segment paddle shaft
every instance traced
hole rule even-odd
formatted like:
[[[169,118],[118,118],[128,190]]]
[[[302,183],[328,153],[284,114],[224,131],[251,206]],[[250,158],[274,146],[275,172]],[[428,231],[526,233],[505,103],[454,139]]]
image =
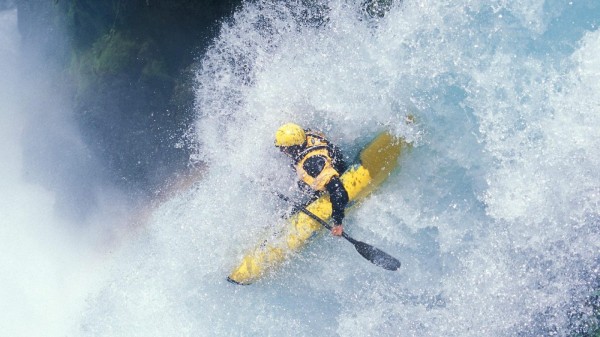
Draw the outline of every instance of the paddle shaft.
[[[309,211],[304,207],[299,207],[300,210],[308,216],[319,223],[324,227],[329,230],[331,230],[332,226],[311,212]],[[344,231],[343,230],[341,236],[353,244],[356,245],[358,241],[357,241],[351,237]]]
[[[375,264],[387,270],[397,270],[401,264],[398,260],[386,253],[366,243],[356,240],[349,236],[346,232],[342,231],[342,237],[343,237],[355,246],[356,250],[366,259]],[[298,209],[330,231],[333,227],[322,219],[317,216],[301,205],[297,205]],[[278,197],[291,204],[293,202],[287,197],[281,194],[277,193]]]
[[[327,229],[330,230],[332,229],[332,226],[328,223],[317,216],[308,210],[303,206],[299,205],[297,205],[298,209],[299,209],[308,216],[319,223],[320,224]],[[292,201],[284,195],[278,194],[279,197],[283,200],[289,203],[292,203]],[[350,237],[344,232],[342,232],[342,236],[351,242],[355,242],[355,240]]]

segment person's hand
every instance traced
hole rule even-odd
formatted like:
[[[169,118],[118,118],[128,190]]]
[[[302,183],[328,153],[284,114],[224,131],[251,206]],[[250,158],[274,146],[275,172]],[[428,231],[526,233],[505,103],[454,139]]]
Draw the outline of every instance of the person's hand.
[[[343,232],[343,226],[340,224],[336,224],[338,225],[334,225],[331,230],[332,235],[337,236],[341,236]]]

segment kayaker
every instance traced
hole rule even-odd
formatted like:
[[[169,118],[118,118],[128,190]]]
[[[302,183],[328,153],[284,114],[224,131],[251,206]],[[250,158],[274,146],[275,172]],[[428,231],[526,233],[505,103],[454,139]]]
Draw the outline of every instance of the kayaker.
[[[329,195],[332,206],[332,218],[334,222],[331,233],[336,236],[340,236],[343,231],[343,221],[345,214],[345,208],[349,200],[347,192],[339,177],[347,169],[340,150],[326,139],[321,133],[303,128],[295,123],[288,123],[281,126],[277,131],[275,137],[275,146],[291,158],[294,162],[293,166],[299,177],[299,185],[304,193],[310,196],[302,205],[302,207],[315,200],[326,191]]]

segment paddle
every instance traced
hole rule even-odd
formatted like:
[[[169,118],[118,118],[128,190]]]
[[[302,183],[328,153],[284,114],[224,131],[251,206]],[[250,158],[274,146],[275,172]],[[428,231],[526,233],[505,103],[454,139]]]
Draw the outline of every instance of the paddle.
[[[341,233],[343,237],[355,246],[356,250],[366,259],[376,265],[388,270],[394,271],[400,268],[401,264],[400,261],[381,250],[363,242],[354,239],[344,232]],[[296,205],[298,209],[330,231],[333,227],[301,205]],[[284,195],[277,193],[278,197],[287,202],[292,204],[292,201]]]

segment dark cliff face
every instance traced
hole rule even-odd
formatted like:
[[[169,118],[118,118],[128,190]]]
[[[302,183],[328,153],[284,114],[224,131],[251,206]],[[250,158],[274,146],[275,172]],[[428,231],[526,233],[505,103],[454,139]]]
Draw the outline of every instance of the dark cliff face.
[[[22,53],[30,60],[23,74],[34,82],[40,82],[39,74],[43,71],[48,85],[39,91],[53,91],[53,96],[68,102],[71,116],[82,138],[90,157],[98,158],[93,162],[88,162],[82,166],[102,167],[102,171],[107,178],[133,191],[149,194],[171,174],[184,170],[188,162],[188,148],[180,145],[193,117],[192,107],[194,98],[192,75],[194,63],[218,32],[220,22],[230,16],[241,0],[207,0],[203,1],[151,0],[18,0],[6,2],[5,7],[17,6],[19,28],[22,38]],[[24,160],[36,164],[40,153],[49,156],[41,144],[30,144]],[[43,104],[29,106],[40,116],[45,115]]]

